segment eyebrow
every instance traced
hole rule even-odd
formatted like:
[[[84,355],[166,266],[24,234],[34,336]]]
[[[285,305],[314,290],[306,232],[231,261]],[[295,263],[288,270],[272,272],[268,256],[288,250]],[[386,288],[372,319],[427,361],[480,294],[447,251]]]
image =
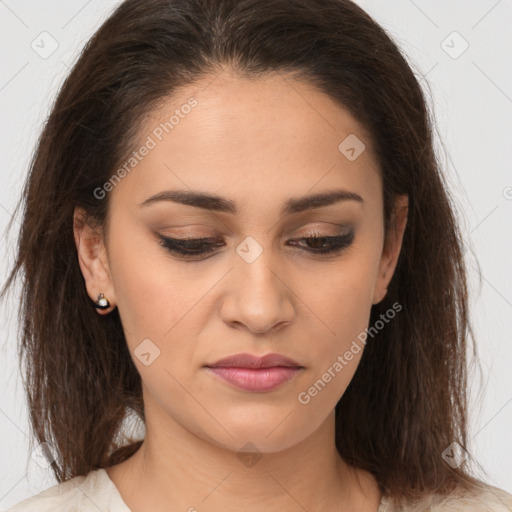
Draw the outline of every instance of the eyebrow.
[[[234,214],[238,211],[235,203],[231,200],[214,194],[210,194],[198,191],[184,190],[169,190],[160,192],[144,200],[139,206],[145,207],[160,201],[169,201],[213,211]],[[356,193],[343,189],[339,189],[307,196],[288,199],[282,208],[281,215],[288,215],[305,211],[311,209],[320,208],[344,201],[355,201],[363,204],[364,201],[361,196]]]

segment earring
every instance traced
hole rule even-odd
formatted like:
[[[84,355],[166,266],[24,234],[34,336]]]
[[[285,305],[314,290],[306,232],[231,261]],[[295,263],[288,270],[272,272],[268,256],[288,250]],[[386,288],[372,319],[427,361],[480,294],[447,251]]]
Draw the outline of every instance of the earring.
[[[110,307],[110,303],[107,298],[105,298],[103,293],[99,293],[97,301],[95,301],[95,307],[99,309],[107,309]]]

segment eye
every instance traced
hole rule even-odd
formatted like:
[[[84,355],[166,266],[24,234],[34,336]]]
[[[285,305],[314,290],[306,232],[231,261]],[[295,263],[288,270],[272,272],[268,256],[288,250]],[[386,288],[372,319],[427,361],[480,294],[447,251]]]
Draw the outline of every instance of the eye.
[[[311,249],[306,249],[314,254],[335,254],[339,253],[349,246],[352,242],[354,237],[354,231],[350,231],[348,234],[335,236],[321,236],[316,233],[312,236],[298,239],[300,241],[305,241]],[[293,239],[292,242],[296,242]],[[292,245],[298,245],[297,243]]]
[[[223,241],[212,238],[182,238],[184,239],[166,237],[162,235],[157,235],[160,243],[164,248],[170,252],[186,258],[196,258],[213,252],[216,248],[224,245]],[[350,231],[348,234],[337,236],[320,236],[316,233],[309,237],[291,240],[293,246],[297,246],[310,253],[323,255],[340,253],[352,243],[354,236],[354,231]],[[298,242],[306,242],[307,246],[300,245]]]
[[[213,251],[215,247],[222,246],[223,242],[210,238],[189,238],[181,239],[166,237],[159,235],[158,236],[161,245],[169,251],[185,257],[190,258],[207,254]]]

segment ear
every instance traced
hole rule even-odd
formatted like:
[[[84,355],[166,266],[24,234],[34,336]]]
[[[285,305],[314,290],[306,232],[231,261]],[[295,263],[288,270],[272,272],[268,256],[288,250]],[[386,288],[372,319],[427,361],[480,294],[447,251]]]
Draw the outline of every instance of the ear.
[[[377,279],[374,290],[373,304],[377,304],[383,300],[387,292],[387,288],[391,280],[395,270],[402,245],[403,236],[407,222],[408,206],[409,204],[407,195],[401,195],[396,197],[392,215],[392,220],[390,228],[387,234],[379,266]]]
[[[76,207],[74,211],[73,222],[74,237],[78,255],[79,265],[85,281],[87,292],[92,301],[96,302],[99,294],[102,292],[109,301],[111,305],[108,309],[97,309],[99,314],[108,314],[115,308],[115,295],[111,277],[110,269],[102,231],[88,222],[86,214],[83,208]]]

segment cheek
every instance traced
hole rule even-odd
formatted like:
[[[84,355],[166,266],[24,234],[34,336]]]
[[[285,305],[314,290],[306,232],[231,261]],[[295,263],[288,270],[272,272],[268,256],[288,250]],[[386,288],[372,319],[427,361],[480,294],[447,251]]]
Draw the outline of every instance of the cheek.
[[[111,270],[118,308],[129,345],[140,342],[144,338],[162,339],[193,305],[194,299],[201,295],[200,283],[187,282],[186,275],[181,265],[171,261],[165,251],[151,235],[146,233],[138,235],[132,233],[129,239],[122,236],[122,229],[117,229],[116,234],[112,237],[110,250],[112,263]]]
[[[318,329],[324,333],[323,339],[327,340],[330,347],[335,346],[340,349],[350,340],[358,335],[368,324],[372,303],[373,291],[376,279],[376,259],[369,254],[364,255],[354,252],[350,257],[339,261],[329,269],[319,270],[307,284],[310,292],[303,296],[307,298],[306,302],[318,319]]]
[[[311,371],[304,383],[302,391],[306,393],[304,401],[312,400],[312,410],[322,415],[322,411],[334,406],[344,392],[357,369],[365,347],[366,335],[371,312],[376,260],[369,251],[365,255],[354,252],[351,257],[338,262],[330,271],[324,271],[324,278],[318,273],[314,280],[314,286],[309,285],[312,291],[307,295],[307,303],[312,306],[311,320],[316,326],[310,335],[311,341],[314,340],[315,351]]]
[[[194,360],[195,341],[206,316],[205,309],[210,307],[211,296],[205,294],[219,279],[219,271],[195,279],[193,271],[187,271],[187,263],[173,260],[152,236],[143,235],[138,237],[132,237],[128,243],[122,236],[113,237],[111,241],[111,258],[115,265],[112,272],[118,308],[127,344],[137,369],[149,388],[176,387],[172,374],[181,382],[189,378],[188,372],[198,362]]]

